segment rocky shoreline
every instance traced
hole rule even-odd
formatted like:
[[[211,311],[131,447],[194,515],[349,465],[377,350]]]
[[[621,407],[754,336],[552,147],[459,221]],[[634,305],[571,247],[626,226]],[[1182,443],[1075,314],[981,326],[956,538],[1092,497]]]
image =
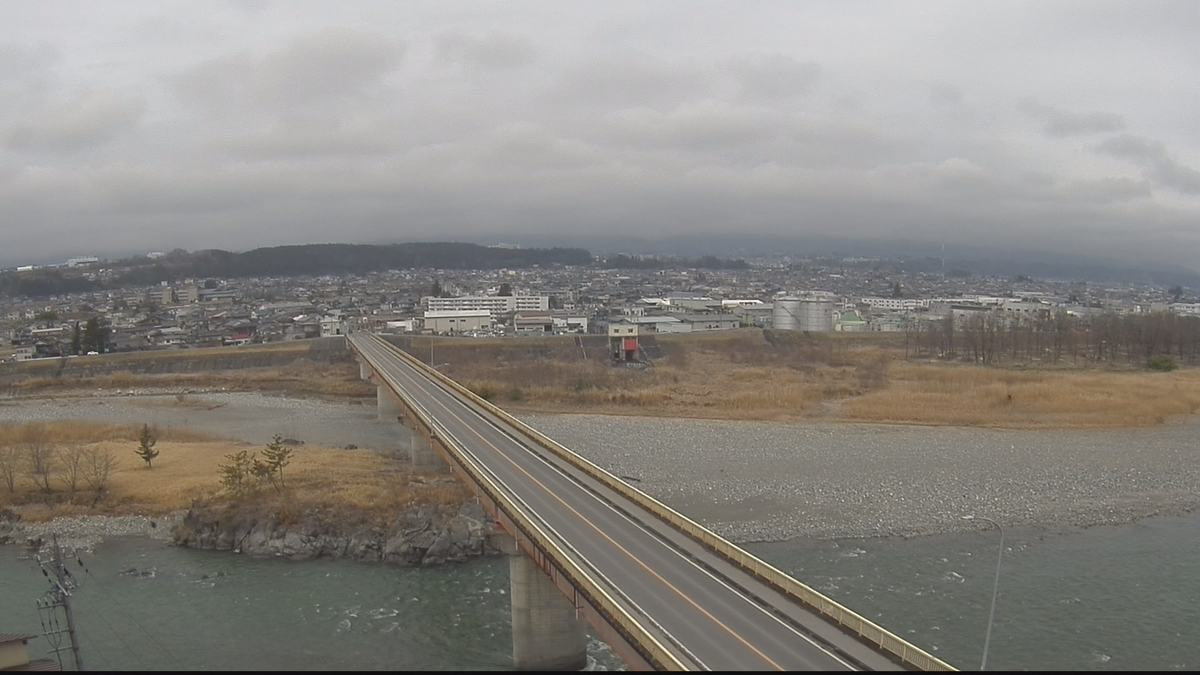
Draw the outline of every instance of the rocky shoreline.
[[[296,522],[283,523],[277,513],[250,508],[204,505],[195,505],[172,530],[172,544],[204,550],[230,551],[256,557],[279,557],[295,560],[308,560],[320,557],[416,566],[427,566],[463,561],[492,551],[486,543],[491,521],[480,506],[472,501],[457,507],[441,507],[430,504],[413,504],[386,528],[347,525],[355,520],[355,512],[324,512],[308,513]]]
[[[0,513],[0,543],[19,544],[42,553],[50,552],[55,538],[64,551],[89,552],[106,539],[115,537],[144,536],[174,545],[204,550],[227,551],[255,557],[277,557],[294,560],[308,560],[322,557],[413,566],[426,566],[465,561],[471,557],[499,553],[487,543],[491,522],[478,503],[470,502],[458,507],[438,507],[428,504],[414,504],[387,528],[346,525],[358,520],[356,513],[309,513],[296,522],[283,523],[277,514],[250,506],[195,505],[190,509],[160,516],[111,516],[97,515],[64,517],[42,522],[23,522],[10,512]]]
[[[130,515],[124,516],[91,515],[62,517],[42,522],[30,522],[19,520],[14,513],[0,511],[0,544],[21,544],[41,552],[48,552],[56,535],[62,549],[76,551],[90,551],[107,538],[131,536],[145,536],[162,541],[170,542],[172,530],[183,518],[187,511],[179,511],[159,516]]]

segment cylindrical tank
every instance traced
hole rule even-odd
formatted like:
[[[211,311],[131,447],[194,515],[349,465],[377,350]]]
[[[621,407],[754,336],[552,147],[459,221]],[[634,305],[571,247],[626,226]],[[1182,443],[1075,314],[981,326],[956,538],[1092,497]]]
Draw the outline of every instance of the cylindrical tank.
[[[794,297],[781,297],[774,299],[772,315],[772,329],[777,330],[800,330],[800,298]]]
[[[821,297],[781,297],[774,301],[772,317],[772,327],[777,330],[798,330],[816,332],[828,332],[833,330],[833,322],[834,304],[832,299]]]

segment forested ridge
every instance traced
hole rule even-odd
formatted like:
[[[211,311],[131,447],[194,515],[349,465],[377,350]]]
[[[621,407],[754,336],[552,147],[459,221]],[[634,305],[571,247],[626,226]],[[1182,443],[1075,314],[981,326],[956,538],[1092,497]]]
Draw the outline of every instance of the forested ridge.
[[[390,270],[417,269],[471,270],[524,269],[536,267],[599,265],[604,268],[659,269],[670,267],[694,267],[712,269],[744,269],[749,266],[742,260],[726,260],[711,256],[695,259],[617,256],[599,261],[583,248],[504,248],[452,242],[430,242],[381,245],[335,244],[286,245],[235,252],[213,249],[190,252],[178,249],[156,259],[143,256],[104,262],[100,266],[114,271],[107,282],[86,278],[82,269],[43,268],[0,274],[0,297],[40,297],[123,287],[149,286],[163,282],[175,283],[185,279],[357,275]]]

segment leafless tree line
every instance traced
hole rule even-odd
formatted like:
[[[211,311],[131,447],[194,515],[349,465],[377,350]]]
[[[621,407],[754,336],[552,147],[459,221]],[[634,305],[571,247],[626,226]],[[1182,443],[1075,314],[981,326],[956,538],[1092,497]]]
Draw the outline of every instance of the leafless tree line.
[[[1086,319],[1063,311],[1045,311],[1028,315],[1010,316],[994,311],[981,311],[971,316],[949,316],[935,320],[911,318],[905,322],[905,349],[908,356],[966,360],[983,364],[993,364],[1036,361],[1059,363],[1068,360],[1073,363],[1117,362],[1142,363],[1155,356],[1168,356],[1186,364],[1200,364],[1200,317],[1182,316],[1166,312],[1135,314],[1104,313]]]
[[[89,489],[97,502],[105,494],[115,463],[115,457],[111,451],[97,446],[78,443],[54,444],[45,423],[31,423],[23,426],[12,440],[0,442],[0,477],[10,495],[15,494],[21,481],[31,483],[38,491],[48,496],[54,492],[56,485],[66,490],[73,502],[79,492]]]

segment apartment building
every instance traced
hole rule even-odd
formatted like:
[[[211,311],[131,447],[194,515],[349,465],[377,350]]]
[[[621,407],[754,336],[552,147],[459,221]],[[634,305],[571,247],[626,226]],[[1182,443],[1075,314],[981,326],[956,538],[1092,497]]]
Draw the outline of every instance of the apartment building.
[[[540,295],[538,296],[468,296],[449,298],[427,296],[421,299],[427,312],[487,311],[494,320],[503,315],[518,312],[549,312],[549,296]]]

